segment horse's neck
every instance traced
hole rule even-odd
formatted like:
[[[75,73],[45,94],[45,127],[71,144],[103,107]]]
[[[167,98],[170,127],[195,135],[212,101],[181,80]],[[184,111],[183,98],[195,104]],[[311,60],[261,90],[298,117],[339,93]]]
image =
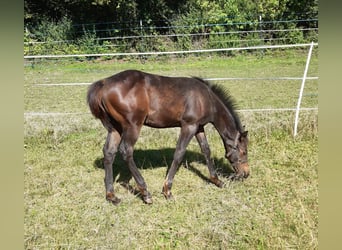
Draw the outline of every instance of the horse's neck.
[[[214,121],[214,125],[221,137],[226,148],[227,150],[227,145],[236,138],[237,133],[239,132],[235,122],[234,119],[233,115],[224,107],[219,107],[216,113],[216,115]]]

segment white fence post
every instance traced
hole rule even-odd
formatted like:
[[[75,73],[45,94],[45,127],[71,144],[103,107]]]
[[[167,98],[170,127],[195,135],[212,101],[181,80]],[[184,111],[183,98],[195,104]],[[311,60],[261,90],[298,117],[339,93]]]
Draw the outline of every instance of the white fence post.
[[[305,68],[303,77],[301,86],[298,100],[297,105],[295,117],[294,132],[294,137],[296,137],[297,133],[298,122],[299,114],[300,107],[303,93],[305,84],[305,82],[308,70],[311,57],[312,51],[314,44],[312,41],[311,44],[308,55],[306,63],[306,67]]]

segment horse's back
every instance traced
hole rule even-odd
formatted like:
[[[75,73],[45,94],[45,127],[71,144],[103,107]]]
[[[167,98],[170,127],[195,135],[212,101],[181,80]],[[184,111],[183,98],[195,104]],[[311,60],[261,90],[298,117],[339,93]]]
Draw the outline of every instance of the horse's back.
[[[209,118],[210,108],[212,104],[210,98],[210,91],[208,86],[194,78],[184,77],[170,77],[147,74],[146,81],[149,97],[149,112],[146,121],[147,125],[158,127],[167,127],[180,126],[184,123],[189,122],[197,122],[206,123],[207,121],[203,122],[205,118]]]
[[[207,123],[210,116],[211,104],[209,87],[207,85],[195,78],[183,77],[168,77],[159,75],[151,74],[136,70],[125,70],[103,80],[103,85],[102,98],[107,111],[113,119],[123,125],[128,125],[132,123],[139,124],[144,124],[148,126],[163,128],[164,127],[175,127],[180,126],[185,122],[194,122]]]

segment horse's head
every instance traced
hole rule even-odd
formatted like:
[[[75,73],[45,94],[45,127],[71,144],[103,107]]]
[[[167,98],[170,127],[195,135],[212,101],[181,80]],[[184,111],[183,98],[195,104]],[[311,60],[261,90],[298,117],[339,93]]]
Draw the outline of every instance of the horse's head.
[[[239,179],[246,178],[248,177],[250,172],[248,162],[248,153],[247,149],[248,143],[248,131],[246,131],[242,133],[238,132],[235,139],[231,140],[227,143],[228,147],[227,148],[226,157],[229,161],[233,167],[235,171],[231,178],[234,179]]]

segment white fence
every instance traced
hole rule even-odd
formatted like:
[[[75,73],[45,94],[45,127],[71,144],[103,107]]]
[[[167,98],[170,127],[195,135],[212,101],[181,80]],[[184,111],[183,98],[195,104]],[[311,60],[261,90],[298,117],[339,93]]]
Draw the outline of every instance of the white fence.
[[[298,135],[297,134],[297,130],[299,114],[301,103],[303,93],[305,85],[305,82],[307,75],[308,70],[310,61],[311,59],[312,52],[314,43],[312,42],[310,46],[310,47],[307,59],[305,68],[303,77],[301,86],[298,100],[297,105],[295,118],[294,129],[294,136]]]
[[[100,46],[103,47],[124,47],[133,40],[140,41],[147,39],[160,39],[165,40],[175,38],[185,37],[189,38],[196,37],[212,37],[211,42],[215,43],[228,42],[228,44],[234,43],[245,44],[246,47],[256,43],[260,45],[266,42],[276,43],[280,42],[281,44],[294,43],[292,34],[304,33],[318,33],[318,19],[294,20],[283,20],[263,21],[260,15],[257,21],[214,23],[207,23],[209,19],[205,18],[201,20],[197,19],[201,23],[184,25],[152,26],[146,22],[143,26],[143,20],[137,23],[129,25],[131,27],[119,28],[124,23],[98,23],[74,25],[77,34],[83,34],[88,31],[91,34],[96,34],[96,37],[92,38],[94,42],[104,41],[111,42],[98,45],[94,43],[94,47]],[[51,41],[51,37],[48,42],[41,38],[36,41],[33,36],[28,35],[28,41],[31,37],[31,41],[24,42],[24,46],[31,46],[45,44],[68,44],[72,43],[77,44],[79,40],[61,40]],[[222,36],[227,36],[236,35],[236,38],[228,37],[222,40]],[[125,40],[125,43],[116,43],[116,41],[122,41]],[[186,30],[193,30],[193,33],[184,31]],[[220,37],[219,41],[214,39]],[[104,24],[107,28],[103,28]],[[91,27],[90,29],[85,27]]]
[[[301,108],[301,102],[306,80],[317,80],[319,76],[307,77],[307,74],[312,53],[313,47],[319,44],[313,42],[308,44],[273,45],[263,46],[258,46],[234,48],[212,49],[180,51],[156,52],[147,52],[125,53],[116,53],[94,54],[63,55],[46,55],[28,56],[24,56],[25,59],[46,58],[80,57],[90,57],[113,56],[130,56],[153,55],[165,55],[180,54],[201,53],[205,53],[225,51],[251,50],[264,49],[288,48],[301,47],[309,47],[309,50],[305,67],[303,77],[278,77],[256,78],[233,78],[229,77],[223,78],[207,78],[206,80],[224,81],[229,80],[301,80],[302,82],[297,102],[297,108],[276,108],[254,109],[247,109],[237,110],[240,112],[281,112],[285,111],[296,112],[294,124],[294,136],[298,135],[297,134],[299,111],[307,111],[318,110],[318,107],[306,108]],[[91,113],[58,113],[54,112],[50,113],[34,112],[23,113],[25,117],[40,116],[42,117],[47,116],[80,115],[88,115]],[[92,83],[60,83],[58,84],[36,84],[36,86],[43,86],[47,87],[52,86],[77,86],[88,85]]]
[[[229,48],[213,49],[192,50],[180,51],[176,51],[154,52],[148,52],[116,53],[109,53],[87,54],[83,54],[61,55],[38,55],[24,56],[24,59],[29,59],[50,58],[56,58],[79,57],[94,57],[111,56],[115,57],[116,56],[140,56],[157,55],[161,55],[184,54],[202,53],[215,52],[221,52],[232,51],[247,50],[268,49],[285,48],[302,47],[313,46],[317,46],[319,43],[306,43],[302,44],[277,45],[254,46],[248,47]]]

